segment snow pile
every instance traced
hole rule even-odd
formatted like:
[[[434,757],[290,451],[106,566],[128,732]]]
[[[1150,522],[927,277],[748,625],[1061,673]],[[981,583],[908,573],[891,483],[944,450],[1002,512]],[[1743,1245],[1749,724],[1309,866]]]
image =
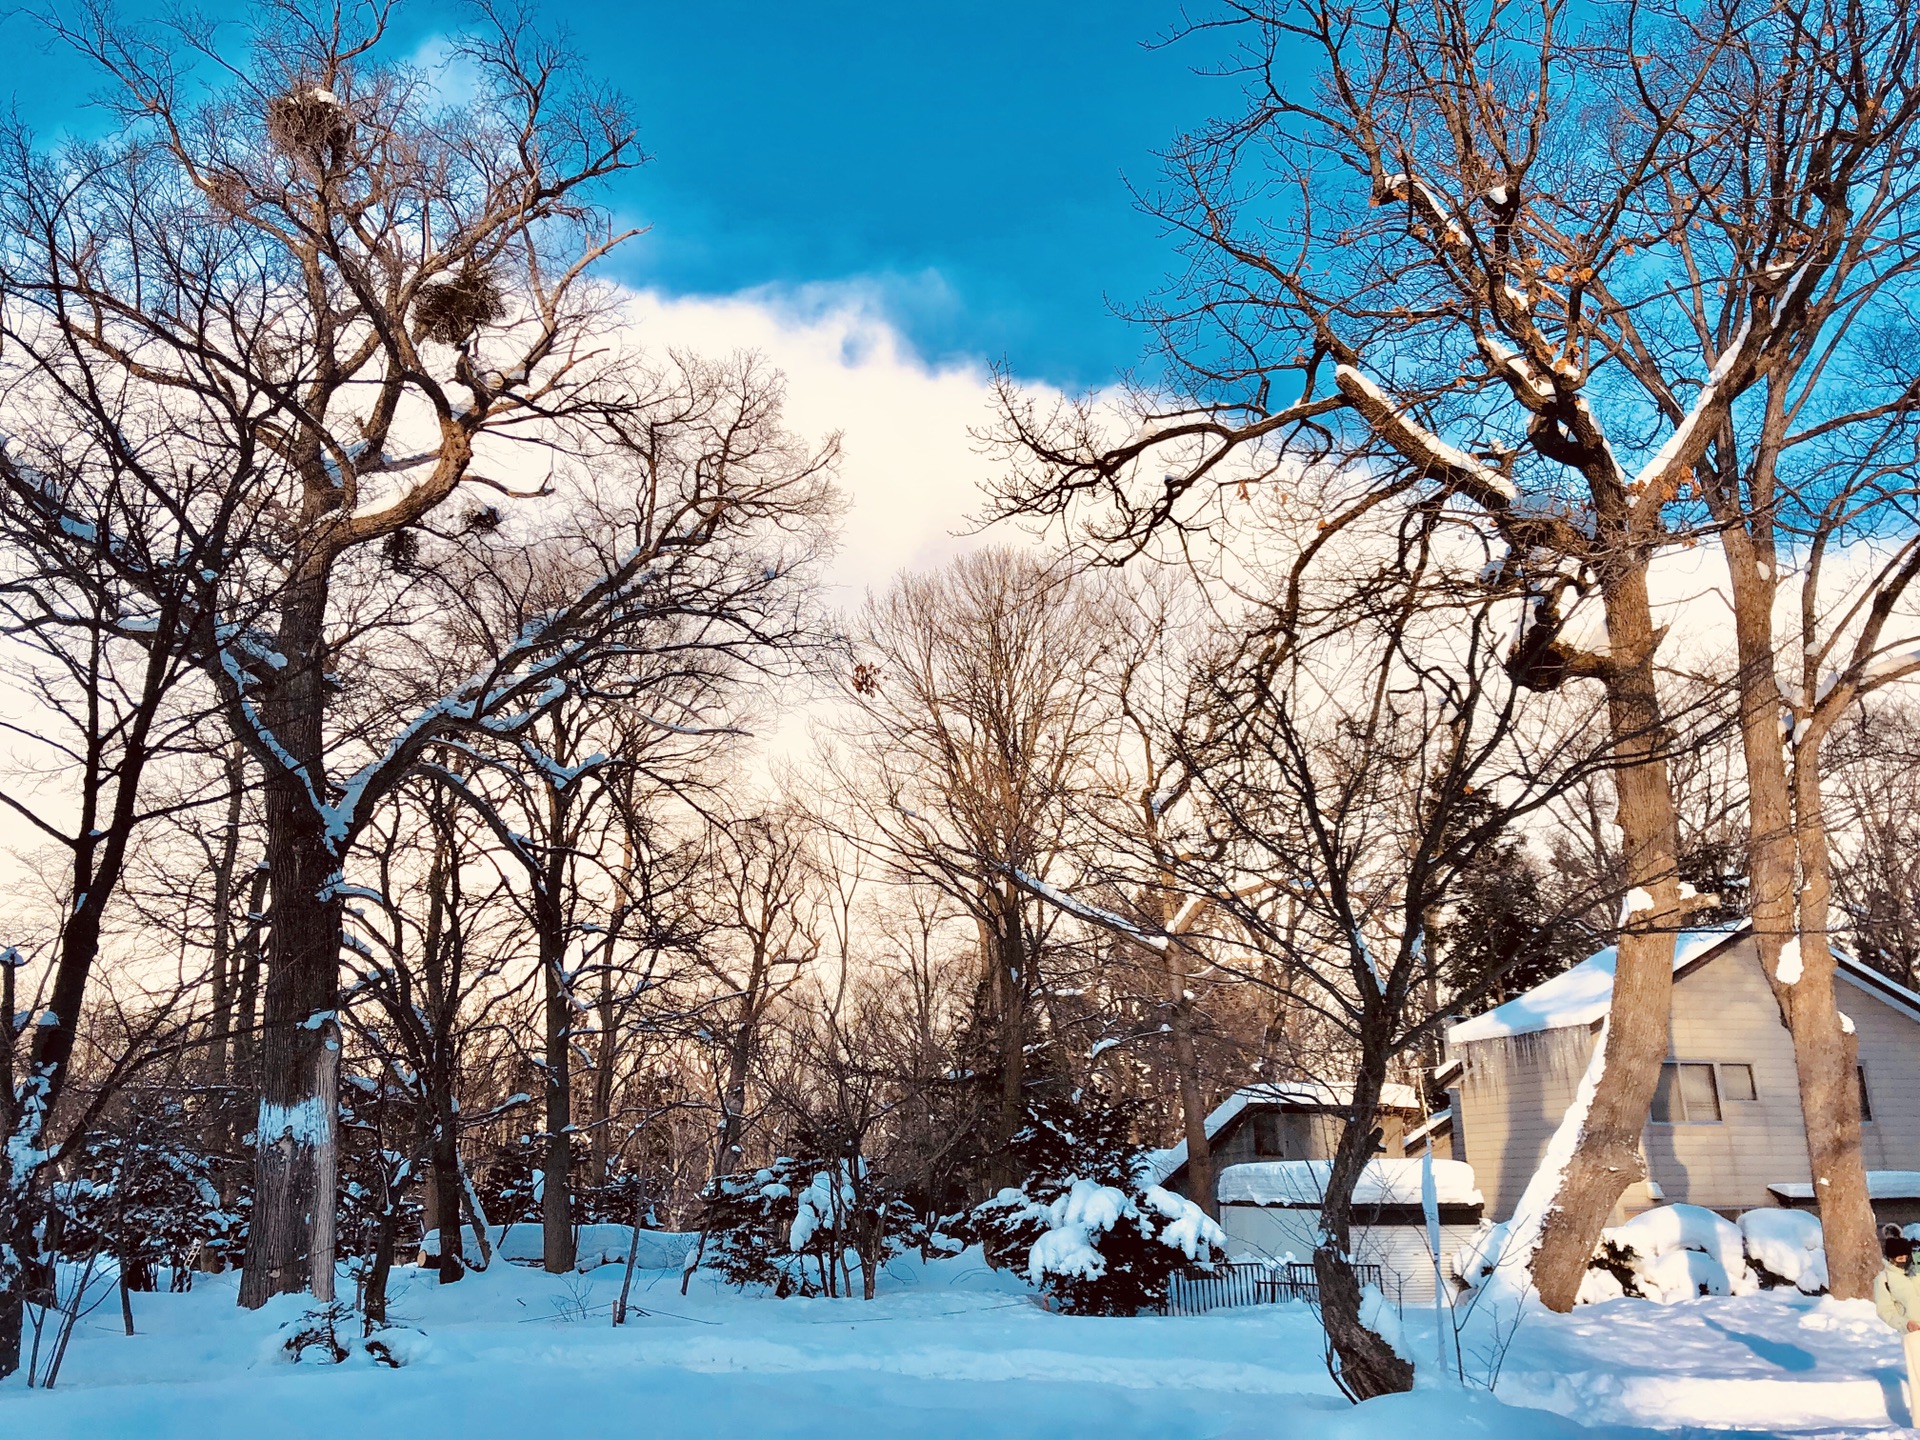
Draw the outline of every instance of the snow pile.
[[[624,1266],[635,1238],[631,1226],[599,1223],[575,1226],[575,1273],[584,1273],[604,1265]],[[643,1270],[677,1268],[699,1239],[694,1232],[640,1230],[636,1267]],[[517,1223],[493,1230],[493,1251],[498,1259],[526,1265],[540,1265],[544,1251],[543,1229],[539,1223]],[[430,1232],[423,1242],[422,1254],[437,1255],[438,1232]],[[469,1264],[477,1264],[480,1256],[468,1237],[467,1256]]]
[[[1664,1304],[1707,1295],[1742,1295],[1756,1292],[1760,1283],[1747,1264],[1742,1229],[1710,1210],[1686,1203],[1653,1208],[1621,1225],[1605,1230],[1594,1265],[1618,1284],[1620,1294],[1635,1294]],[[1607,1282],[1597,1279],[1582,1288],[1590,1299],[1611,1298]]]
[[[1737,1225],[1700,1206],[1676,1204],[1653,1208],[1618,1226],[1605,1230],[1577,1294],[1576,1304],[1586,1305],[1624,1297],[1645,1298],[1664,1304],[1706,1296],[1746,1296],[1765,1288],[1793,1288],[1808,1296],[1825,1292],[1827,1279],[1821,1228],[1814,1214],[1782,1208],[1755,1209],[1742,1215]],[[1453,1255],[1453,1271],[1468,1289],[1478,1289],[1497,1274],[1510,1283],[1527,1280],[1509,1222],[1484,1226]]]
[[[1820,1220],[1812,1213],[1783,1208],[1763,1208],[1745,1212],[1738,1221],[1748,1258],[1767,1275],[1806,1294],[1817,1294],[1827,1289],[1828,1280]]]
[[[1220,1171],[1216,1193],[1220,1202],[1289,1207],[1318,1207],[1324,1196],[1331,1169],[1331,1161],[1269,1161],[1231,1165]],[[1423,1159],[1378,1159],[1367,1162],[1354,1188],[1353,1203],[1357,1206],[1421,1206]],[[1431,1163],[1439,1204],[1449,1206],[1477,1206],[1483,1203],[1471,1166],[1464,1161],[1436,1160]]]

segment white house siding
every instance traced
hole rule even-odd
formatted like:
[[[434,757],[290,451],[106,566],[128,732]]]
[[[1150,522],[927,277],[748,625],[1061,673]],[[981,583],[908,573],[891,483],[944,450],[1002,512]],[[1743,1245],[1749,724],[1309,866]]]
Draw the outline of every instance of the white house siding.
[[[1875,995],[1863,984],[1843,976],[1835,992],[1838,1006],[1854,1023],[1874,1118],[1862,1129],[1863,1149],[1869,1170],[1920,1170],[1920,1024]]]
[[[1352,1227],[1354,1261],[1382,1266],[1383,1290],[1388,1299],[1404,1305],[1431,1305],[1434,1295],[1433,1259],[1424,1225],[1396,1224]],[[1222,1207],[1221,1222],[1226,1233],[1229,1258],[1238,1260],[1263,1259],[1311,1262],[1319,1231],[1318,1209],[1227,1204]],[[1474,1236],[1477,1225],[1444,1222],[1440,1228],[1443,1262]]]
[[[1757,1099],[1743,1102],[1722,1094],[1720,1123],[1649,1123],[1644,1142],[1649,1169],[1665,1200],[1734,1211],[1770,1204],[1769,1183],[1807,1180],[1810,1174],[1792,1045],[1750,937],[1719,948],[1702,964],[1676,978],[1668,1054],[1675,1060],[1752,1065]]]
[[[1585,1072],[1595,1035],[1585,1028],[1570,1028],[1472,1042],[1458,1047],[1454,1054],[1466,1064],[1455,1092],[1456,1157],[1472,1165],[1490,1219],[1510,1216]]]

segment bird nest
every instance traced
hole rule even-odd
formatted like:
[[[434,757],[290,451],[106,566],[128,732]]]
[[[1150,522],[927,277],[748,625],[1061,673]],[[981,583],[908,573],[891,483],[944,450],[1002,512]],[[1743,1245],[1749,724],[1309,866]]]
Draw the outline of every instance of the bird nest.
[[[505,316],[505,303],[499,288],[485,271],[476,267],[466,267],[457,275],[424,286],[412,305],[415,337],[451,345],[464,344],[480,326],[496,323]]]
[[[284,153],[315,158],[327,151],[343,148],[352,134],[352,116],[331,89],[320,86],[300,86],[272,100],[267,107],[267,127],[270,138]]]

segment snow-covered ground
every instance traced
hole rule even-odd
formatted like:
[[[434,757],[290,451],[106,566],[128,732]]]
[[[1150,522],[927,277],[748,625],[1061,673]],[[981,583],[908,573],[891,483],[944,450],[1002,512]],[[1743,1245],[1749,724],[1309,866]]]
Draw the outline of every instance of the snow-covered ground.
[[[1513,1332],[1495,1398],[1434,1383],[1429,1360],[1417,1392],[1353,1409],[1327,1379],[1312,1310],[1298,1303],[1185,1318],[1091,1319],[1046,1313],[1023,1283],[965,1256],[928,1265],[897,1262],[875,1302],[742,1297],[699,1276],[685,1299],[672,1271],[640,1272],[633,1297],[643,1312],[618,1331],[609,1325],[618,1267],[562,1278],[504,1263],[445,1288],[420,1271],[396,1271],[392,1315],[409,1328],[410,1363],[396,1371],[359,1356],[340,1366],[293,1365],[278,1357],[279,1328],[305,1307],[290,1296],[251,1316],[233,1306],[233,1276],[204,1277],[191,1295],[135,1295],[136,1337],[125,1337],[111,1297],[78,1332],[55,1392],[0,1386],[0,1436],[219,1440],[223,1437],[407,1437],[641,1436],[653,1440],[1078,1437],[1106,1440],[1270,1436],[1298,1440],[1447,1440],[1457,1437],[1574,1437],[1591,1432],[1615,1437],[1681,1429],[1798,1436],[1888,1434],[1907,1422],[1897,1344],[1866,1305],[1774,1293],[1660,1306],[1630,1299],[1527,1319]],[[1435,1353],[1431,1313],[1407,1313],[1404,1345],[1420,1361]],[[1492,1337],[1480,1327],[1468,1343],[1483,1350]]]

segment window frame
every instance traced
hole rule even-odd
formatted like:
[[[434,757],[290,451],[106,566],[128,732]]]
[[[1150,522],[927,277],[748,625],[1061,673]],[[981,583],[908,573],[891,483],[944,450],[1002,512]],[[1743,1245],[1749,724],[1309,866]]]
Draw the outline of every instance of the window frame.
[[[1668,1093],[1670,1118],[1662,1119],[1650,1112],[1648,1124],[1669,1126],[1726,1124],[1728,1103],[1757,1104],[1759,1100],[1757,1079],[1750,1061],[1691,1060],[1674,1057],[1662,1061],[1661,1077],[1657,1084],[1654,1103],[1658,1105],[1663,1089]],[[1706,1069],[1711,1077],[1718,1114],[1710,1118],[1695,1118],[1690,1115],[1682,1086],[1681,1068],[1697,1066]],[[1747,1072],[1751,1095],[1730,1096],[1721,1072],[1729,1068],[1741,1068]],[[1864,1066],[1862,1070],[1862,1083],[1864,1087]]]

